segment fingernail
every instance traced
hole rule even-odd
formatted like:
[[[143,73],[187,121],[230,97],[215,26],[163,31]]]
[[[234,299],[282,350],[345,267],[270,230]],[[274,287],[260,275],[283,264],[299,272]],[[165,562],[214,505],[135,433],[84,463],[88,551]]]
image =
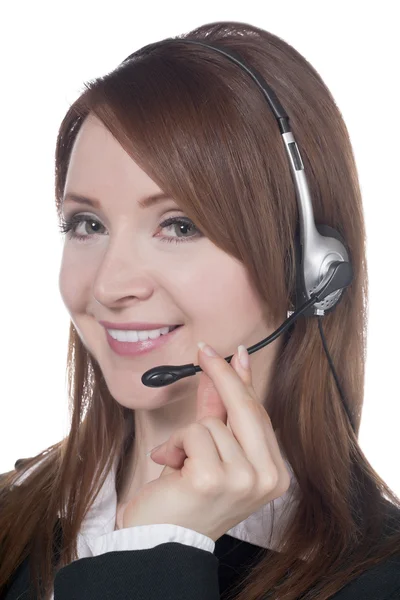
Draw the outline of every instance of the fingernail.
[[[243,345],[239,345],[238,348],[239,359],[241,366],[245,369],[249,369],[250,364],[249,359],[249,355],[245,346]]]
[[[203,352],[207,355],[211,357],[213,357],[218,356],[218,355],[215,350],[208,345],[203,342],[198,342],[198,346],[201,350]]]
[[[162,446],[164,444],[161,444],[157,446],[152,449],[147,453],[146,452],[146,456],[150,456],[153,452]]]

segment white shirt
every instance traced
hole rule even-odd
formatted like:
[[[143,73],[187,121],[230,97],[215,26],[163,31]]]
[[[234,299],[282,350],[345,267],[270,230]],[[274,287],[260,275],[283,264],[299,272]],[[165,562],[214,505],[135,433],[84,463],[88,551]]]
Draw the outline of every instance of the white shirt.
[[[115,477],[117,464],[116,460],[96,498],[83,520],[77,540],[78,559],[86,557],[97,556],[107,552],[146,549],[152,548],[160,544],[168,542],[175,542],[192,546],[214,553],[215,543],[211,538],[193,530],[173,524],[159,524],[136,526],[130,528],[116,529],[117,497],[115,485]],[[295,502],[292,496],[294,489],[298,484],[290,464],[284,459],[291,476],[291,483],[289,489],[280,497],[274,500],[275,527],[274,534],[268,544],[272,521],[271,510],[272,501],[265,505],[246,519],[229,530],[227,534],[237,539],[265,548],[276,549],[279,542],[279,532],[294,508]],[[24,474],[16,481],[15,485],[19,485],[40,463],[38,463]]]
[[[116,550],[145,549],[151,548],[159,544],[172,541],[194,546],[207,551],[214,552],[215,542],[210,538],[196,531],[172,524],[159,524],[138,526],[116,530],[117,496],[115,485],[115,476],[117,464],[116,460],[96,498],[83,520],[78,537],[78,548],[79,558],[97,555]],[[268,543],[272,523],[271,508],[272,502],[265,505],[246,519],[229,530],[227,534],[233,537],[264,548],[276,549],[279,542],[279,532],[294,508],[294,502],[292,495],[297,484],[293,471],[288,461],[284,459],[291,476],[291,483],[289,489],[280,497],[274,500],[275,530],[270,543]],[[38,467],[39,463],[24,474],[16,481],[15,485],[22,483],[34,469]]]

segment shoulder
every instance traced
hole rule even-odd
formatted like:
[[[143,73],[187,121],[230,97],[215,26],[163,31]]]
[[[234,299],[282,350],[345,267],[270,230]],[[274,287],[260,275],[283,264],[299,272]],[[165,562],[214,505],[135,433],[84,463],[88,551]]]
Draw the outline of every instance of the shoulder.
[[[337,594],[333,596],[332,600],[395,600],[400,598],[400,548],[399,553],[391,557],[368,569],[363,573],[347,584]]]
[[[370,567],[360,575],[351,581],[334,596],[332,600],[351,600],[355,599],[372,600],[396,600],[400,599],[400,541],[397,549],[393,555]],[[400,540],[400,509],[387,501],[385,515],[382,530],[382,539],[387,539],[392,536],[396,536]]]

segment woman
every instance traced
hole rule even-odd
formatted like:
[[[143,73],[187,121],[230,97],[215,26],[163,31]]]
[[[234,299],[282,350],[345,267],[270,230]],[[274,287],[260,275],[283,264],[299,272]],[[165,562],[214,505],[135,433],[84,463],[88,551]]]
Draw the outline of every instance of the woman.
[[[345,125],[331,94],[313,67],[292,47],[274,35],[246,23],[211,23],[129,58],[110,73],[89,83],[68,111],[60,127],[56,151],[56,198],[61,230],[66,234],[60,276],[60,291],[71,318],[68,370],[72,412],[68,437],[2,476],[0,500],[0,594],[7,600],[19,597],[30,588],[45,598],[185,598],[286,599],[394,599],[400,595],[400,502],[366,460],[357,441],[363,398],[367,304],[364,217],[354,158]],[[276,119],[256,86],[242,69],[208,47],[183,43],[185,38],[218,44],[235,51],[266,78],[288,113],[308,178],[316,223],[330,224],[340,231],[350,253],[354,276],[336,308],[322,320],[330,355],[347,401],[342,398],[323,348],[317,319],[301,317],[279,337],[240,363],[238,345],[252,346],[275,331],[293,308],[296,277],[295,241],[299,207]],[[143,385],[142,374],[159,365],[181,365],[199,363],[202,373],[159,388]],[[196,347],[202,339],[216,350],[216,357],[208,356]]]

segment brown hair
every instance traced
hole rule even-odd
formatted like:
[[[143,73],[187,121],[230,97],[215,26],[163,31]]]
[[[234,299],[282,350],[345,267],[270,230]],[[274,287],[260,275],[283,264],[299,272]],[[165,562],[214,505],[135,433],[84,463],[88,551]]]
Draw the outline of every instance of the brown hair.
[[[271,600],[326,599],[367,568],[399,552],[400,530],[394,526],[383,535],[388,506],[400,508],[400,501],[370,465],[357,442],[364,391],[368,289],[363,208],[353,152],[341,113],[321,77],[303,56],[280,38],[254,26],[235,22],[214,22],[200,27],[143,56],[137,55],[105,76],[86,83],[83,93],[71,106],[61,124],[56,147],[55,194],[59,217],[71,149],[81,124],[89,112],[97,116],[144,171],[166,192],[176,199],[189,218],[218,247],[243,262],[259,295],[264,299],[271,322],[281,323],[291,305],[295,284],[294,239],[299,211],[285,151],[275,118],[258,87],[244,71],[220,54],[204,47],[181,42],[185,37],[219,43],[236,51],[263,75],[286,109],[308,176],[316,222],[334,226],[346,240],[355,276],[336,309],[324,318],[323,324],[329,350],[356,425],[356,434],[351,428],[323,348],[316,319],[299,318],[290,331],[285,333],[275,362],[265,403],[275,430],[279,429],[281,444],[299,485],[298,505],[284,533],[279,553],[267,553],[235,590],[239,600],[254,600],[269,591]],[[63,440],[3,476],[0,486],[0,595],[17,568],[29,553],[34,560],[31,576],[37,586],[40,576],[49,595],[53,582],[52,560],[54,527],[59,513],[63,533],[57,570],[76,558],[76,537],[84,517],[117,457],[116,489],[118,494],[135,433],[132,411],[118,404],[109,393],[98,364],[84,346],[71,322],[67,371],[71,417],[70,433]],[[19,475],[43,460],[20,486],[13,485]]]

